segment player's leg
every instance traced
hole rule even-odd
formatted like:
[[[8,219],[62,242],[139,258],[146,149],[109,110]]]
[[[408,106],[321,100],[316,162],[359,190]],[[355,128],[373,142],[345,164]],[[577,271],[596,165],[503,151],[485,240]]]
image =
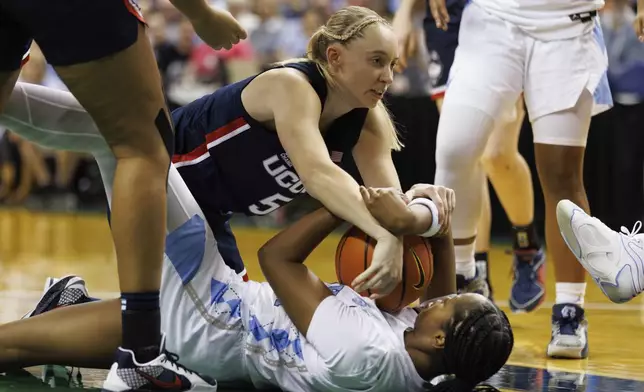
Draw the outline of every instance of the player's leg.
[[[117,254],[120,287],[124,307],[123,322],[123,347],[134,351],[138,361],[142,363],[150,361],[158,356],[160,340],[160,319],[158,303],[164,243],[165,199],[167,171],[172,150],[173,133],[152,51],[142,26],[138,26],[138,40],[130,47],[108,58],[93,62],[56,68],[61,77],[94,119],[106,141],[110,145],[117,160],[112,203],[111,227]]]
[[[89,8],[57,4],[50,7],[35,6],[28,2],[11,2],[11,12],[27,25],[49,61],[72,92],[94,120],[117,160],[112,205],[111,227],[117,254],[122,303],[123,345],[127,350],[120,350],[105,387],[110,390],[139,389],[141,377],[123,378],[123,374],[140,370],[141,363],[155,369],[153,378],[178,373],[172,361],[160,352],[161,340],[160,325],[159,292],[165,233],[166,209],[166,179],[173,143],[173,130],[166,107],[159,74],[151,45],[145,34],[144,27],[134,13],[133,3],[126,1],[93,1]],[[189,384],[182,383],[174,389],[190,389]]]
[[[556,296],[552,317],[552,336],[548,349],[548,356],[574,358],[583,358],[588,355],[587,324],[583,309],[586,284],[584,270],[567,247],[560,234],[556,219],[556,206],[561,199],[568,199],[587,211],[589,207],[583,181],[583,163],[591,116],[612,106],[612,100],[606,77],[607,58],[599,21],[592,20],[581,23],[589,23],[594,29],[583,35],[566,40],[544,41],[531,41],[528,48],[529,61],[526,67],[525,95],[527,107],[533,126],[536,162],[545,202],[546,236],[547,246],[555,266]]]
[[[483,279],[476,279],[476,270],[474,257],[476,229],[481,214],[485,176],[480,161],[497,117],[516,102],[521,90],[523,74],[523,59],[521,43],[507,38],[512,33],[504,22],[487,14],[473,2],[465,8],[459,39],[459,46],[450,75],[450,83],[443,102],[437,138],[436,165],[436,184],[447,186],[455,191],[457,199],[457,207],[454,213],[452,223],[455,247],[457,281],[461,290],[479,292],[488,296],[487,285]],[[485,35],[481,34],[481,30],[487,31]]]
[[[548,144],[547,138],[539,139],[541,134],[555,130],[575,130],[581,135],[579,144],[584,143],[589,127],[593,100],[589,92],[585,91],[573,109],[546,115],[534,121],[533,126],[535,134],[535,154],[538,172],[544,196],[545,206],[546,238],[548,249],[555,264],[556,292],[556,304],[553,310],[555,321],[559,315],[561,326],[570,319],[580,323],[581,327],[566,335],[554,336],[548,348],[548,355],[578,358],[586,358],[588,349],[586,327],[583,310],[586,283],[584,270],[567,247],[559,232],[556,217],[556,206],[561,199],[570,199],[588,212],[589,208],[583,182],[583,164],[585,145],[564,145]],[[566,314],[564,308],[568,309]]]
[[[118,260],[119,280],[123,303],[123,346],[134,351],[138,363],[146,363],[158,357],[160,341],[159,289],[164,243],[165,201],[165,186],[172,147],[173,135],[153,52],[142,25],[126,6],[127,2],[101,1],[92,3],[91,8],[77,11],[70,6],[46,7],[52,15],[43,16],[43,10],[15,4],[11,11],[26,22],[46,57],[75,96],[93,118],[105,140],[111,148],[118,162],[115,176],[111,226]],[[57,21],[55,29],[49,19]]]
[[[108,369],[114,360],[114,352],[121,343],[120,301],[116,299],[66,307],[34,317],[0,325],[0,371],[52,363],[71,366]]]
[[[541,250],[541,244],[533,224],[534,208],[534,194],[530,170],[527,163],[518,150],[518,142],[525,113],[523,105],[523,99],[518,99],[513,109],[503,115],[489,141],[482,161],[490,180],[513,227],[512,231],[514,260],[514,280],[510,297],[510,308],[514,311],[531,311],[537,308],[543,301],[545,297],[545,286],[544,277],[545,259],[544,254]]]

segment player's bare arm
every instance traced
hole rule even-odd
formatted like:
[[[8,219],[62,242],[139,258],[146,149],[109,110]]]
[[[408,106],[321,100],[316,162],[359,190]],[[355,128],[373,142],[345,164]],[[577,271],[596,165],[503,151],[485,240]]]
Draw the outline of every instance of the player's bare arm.
[[[306,336],[311,320],[318,306],[324,299],[332,294],[323,281],[310,271],[303,263],[308,256],[322,240],[328,236],[343,221],[332,215],[326,208],[321,208],[306,216],[268,241],[258,252],[259,262],[263,273],[287,313],[297,328]]]

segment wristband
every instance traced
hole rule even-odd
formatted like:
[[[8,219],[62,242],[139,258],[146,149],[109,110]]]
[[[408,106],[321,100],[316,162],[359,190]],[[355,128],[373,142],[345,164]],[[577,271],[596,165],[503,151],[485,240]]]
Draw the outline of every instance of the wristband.
[[[427,207],[431,211],[432,215],[432,223],[427,231],[419,235],[423,237],[432,237],[437,234],[441,227],[439,224],[438,219],[439,212],[435,204],[432,200],[425,198],[416,198],[407,205],[409,206],[418,204]]]

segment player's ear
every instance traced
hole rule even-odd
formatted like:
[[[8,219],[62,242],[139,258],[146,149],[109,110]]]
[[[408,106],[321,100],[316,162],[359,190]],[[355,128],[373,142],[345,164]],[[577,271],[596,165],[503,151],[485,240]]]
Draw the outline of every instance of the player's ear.
[[[446,333],[445,331],[439,330],[434,333],[432,337],[432,347],[435,349],[444,349],[445,345]]]

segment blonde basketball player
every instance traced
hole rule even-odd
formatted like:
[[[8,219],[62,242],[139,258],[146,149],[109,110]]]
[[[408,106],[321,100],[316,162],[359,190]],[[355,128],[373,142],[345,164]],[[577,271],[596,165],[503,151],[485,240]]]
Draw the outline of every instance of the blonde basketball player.
[[[225,262],[243,276],[245,271],[229,222],[231,214],[262,215],[268,214],[306,193],[320,201],[324,206],[378,240],[372,265],[352,283],[358,291],[375,290],[374,296],[385,295],[397,285],[402,275],[402,242],[378,224],[368,212],[360,196],[358,184],[343,168],[343,157],[352,155],[366,186],[401,188],[391,155],[391,150],[400,148],[397,132],[382,101],[383,94],[391,84],[398,51],[396,39],[388,22],[370,9],[354,6],[337,9],[309,40],[307,58],[288,60],[250,77],[223,87],[173,111],[171,115],[175,125],[173,162],[206,216],[217,237]],[[30,99],[30,114],[18,113],[17,118],[9,119],[11,127],[20,127],[24,121],[35,121],[49,129],[81,126],[74,122],[83,112],[72,97],[21,84],[9,97],[8,107],[22,106],[22,99]],[[44,124],[40,107],[53,102],[68,108],[68,116],[47,119],[53,123]]]

